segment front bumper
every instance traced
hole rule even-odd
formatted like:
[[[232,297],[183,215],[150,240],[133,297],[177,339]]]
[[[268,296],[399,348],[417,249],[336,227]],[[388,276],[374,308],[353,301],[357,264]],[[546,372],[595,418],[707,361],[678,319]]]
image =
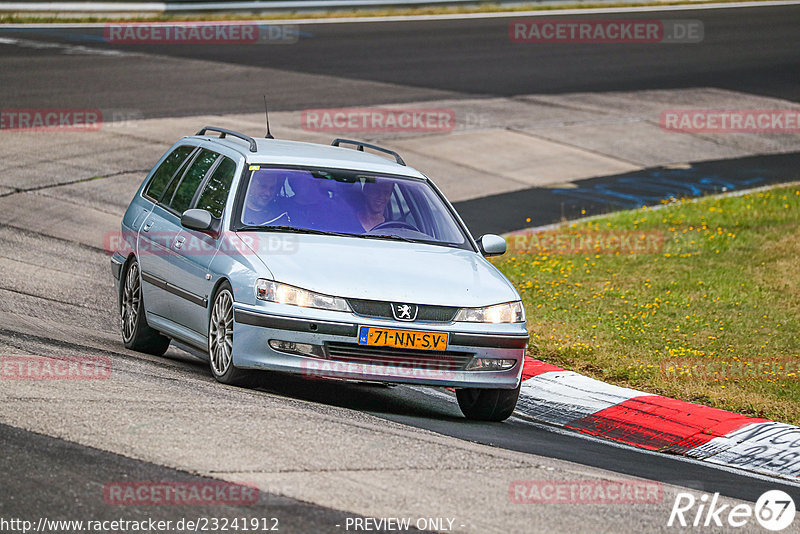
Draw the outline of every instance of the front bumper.
[[[513,389],[519,385],[528,337],[524,324],[491,325],[468,323],[408,323],[343,314],[347,319],[319,319],[313,316],[287,316],[268,313],[264,310],[236,304],[234,320],[234,365],[243,368],[271,370],[300,374],[311,379],[328,378],[389,383],[400,383],[452,387]],[[446,350],[437,352],[400,349],[377,349],[358,344],[359,326],[442,332],[449,334]],[[273,349],[270,344],[271,339],[321,347],[322,354],[315,357],[293,354]],[[475,358],[514,359],[517,363],[509,369],[493,371],[463,369]],[[302,313],[315,311],[302,308]]]

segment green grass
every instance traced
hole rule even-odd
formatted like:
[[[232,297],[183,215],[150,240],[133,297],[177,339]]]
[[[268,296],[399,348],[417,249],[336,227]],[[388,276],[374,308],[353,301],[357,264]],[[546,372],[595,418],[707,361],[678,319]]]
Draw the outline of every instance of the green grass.
[[[515,283],[525,303],[531,339],[528,355],[608,382],[751,415],[800,425],[800,378],[796,372],[800,359],[800,186],[796,185],[742,195],[677,201],[660,208],[628,211],[565,226],[549,233],[605,235],[626,231],[652,232],[665,238],[659,252],[569,253],[541,249],[532,254],[512,254],[494,262]],[[759,364],[771,366],[756,377],[737,372],[744,365],[754,370]],[[717,374],[690,372],[693,363],[722,371]],[[663,371],[676,363],[685,365],[675,373]]]
[[[207,21],[234,20],[283,20],[317,18],[366,17],[439,15],[448,14],[541,11],[568,9],[580,9],[679,5],[690,4],[725,3],[738,2],[742,0],[678,0],[646,1],[639,2],[581,2],[545,5],[538,3],[516,5],[512,6],[493,3],[483,3],[471,6],[436,6],[413,8],[403,8],[336,10],[317,12],[271,12],[259,14],[246,14],[230,13],[179,15],[167,14],[151,16],[128,17],[118,16],[56,16],[45,14],[0,14],[0,24],[43,23],[83,23],[116,22]]]

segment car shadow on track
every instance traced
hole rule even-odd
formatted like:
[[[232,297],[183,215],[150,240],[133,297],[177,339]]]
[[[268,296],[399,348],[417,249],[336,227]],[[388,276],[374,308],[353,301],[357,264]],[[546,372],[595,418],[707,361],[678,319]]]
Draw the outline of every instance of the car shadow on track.
[[[293,399],[317,403],[369,413],[391,419],[395,417],[432,419],[444,422],[465,422],[454,397],[450,399],[442,395],[431,394],[404,385],[390,386],[379,384],[312,377],[267,371],[257,371],[257,383],[251,389]],[[169,359],[191,365],[211,380],[208,364],[198,359],[202,355],[193,349],[179,344],[164,355]]]
[[[261,372],[257,389],[282,396],[381,415],[393,416],[419,417],[447,421],[464,420],[453,397],[451,401],[401,385],[393,386],[328,379],[310,378],[279,373]]]

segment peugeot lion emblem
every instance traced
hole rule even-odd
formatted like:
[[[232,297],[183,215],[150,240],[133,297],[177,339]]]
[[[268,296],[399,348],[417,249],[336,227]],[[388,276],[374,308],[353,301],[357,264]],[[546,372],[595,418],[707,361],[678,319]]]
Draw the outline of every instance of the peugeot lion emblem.
[[[392,306],[393,314],[396,320],[405,321],[415,321],[418,311],[418,306],[411,304],[405,304],[393,303]]]

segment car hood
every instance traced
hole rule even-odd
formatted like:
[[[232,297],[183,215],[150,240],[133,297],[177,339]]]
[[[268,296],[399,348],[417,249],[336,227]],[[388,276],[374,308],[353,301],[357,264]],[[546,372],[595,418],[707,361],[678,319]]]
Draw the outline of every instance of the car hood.
[[[243,240],[263,262],[277,281],[325,294],[352,298],[462,307],[476,307],[517,300],[519,296],[511,283],[490,263],[478,253],[460,249],[434,245],[370,239],[304,234],[279,234],[267,232],[239,232]]]

